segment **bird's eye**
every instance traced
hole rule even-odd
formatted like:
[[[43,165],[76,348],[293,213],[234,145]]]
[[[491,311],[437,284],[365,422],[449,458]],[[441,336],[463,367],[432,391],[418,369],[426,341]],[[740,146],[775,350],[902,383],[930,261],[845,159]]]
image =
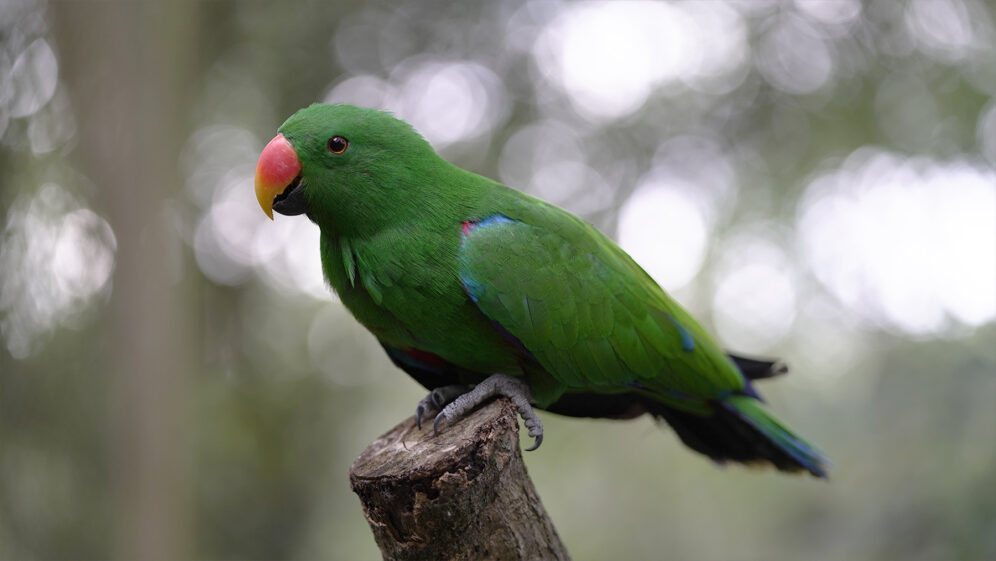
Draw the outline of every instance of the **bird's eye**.
[[[348,147],[348,140],[340,136],[335,136],[330,138],[327,145],[329,151],[333,154],[341,154],[345,152]]]

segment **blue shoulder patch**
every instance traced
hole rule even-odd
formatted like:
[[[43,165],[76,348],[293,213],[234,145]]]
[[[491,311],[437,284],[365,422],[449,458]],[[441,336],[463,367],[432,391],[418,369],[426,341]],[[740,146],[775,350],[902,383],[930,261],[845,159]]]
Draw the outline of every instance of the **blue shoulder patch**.
[[[496,214],[477,221],[466,221],[462,223],[462,230],[463,236],[480,227],[485,227],[502,224],[519,222],[501,214]]]
[[[666,315],[671,322],[678,330],[681,338],[683,351],[693,351],[695,348],[695,343],[692,336],[674,317],[669,314]]]
[[[463,221],[462,226],[461,247],[469,234],[474,230],[480,227],[485,227],[498,224],[517,222],[502,214],[496,214],[477,221]],[[480,283],[473,279],[469,272],[465,271],[460,273],[460,280],[466,293],[476,305],[484,291],[484,286]]]
[[[477,304],[484,290],[484,286],[472,279],[466,272],[460,272],[460,279],[464,289],[467,294],[475,304]]]
[[[502,214],[495,214],[477,222],[477,227],[484,227],[499,224],[518,222]]]

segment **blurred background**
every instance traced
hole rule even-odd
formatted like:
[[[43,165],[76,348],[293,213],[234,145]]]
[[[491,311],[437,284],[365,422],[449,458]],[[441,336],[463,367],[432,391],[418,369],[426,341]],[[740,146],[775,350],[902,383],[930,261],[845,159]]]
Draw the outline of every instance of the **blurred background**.
[[[491,2],[99,2],[3,0],[0,14],[0,559],[379,559],[379,553],[348,484],[347,468],[368,443],[410,414],[425,391],[395,367],[326,288],[320,274],[317,228],[304,218],[267,220],[252,196],[255,157],[288,115],[317,100],[389,109],[413,123],[448,160],[571,209],[614,238],[731,350],[786,359],[792,373],[759,386],[775,412],[825,450],[834,463],[829,483],[709,463],[649,419],[616,423],[543,416],[548,439],[525,463],[574,559],[903,560],[996,559],[996,10],[988,0],[758,0],[643,3]]]

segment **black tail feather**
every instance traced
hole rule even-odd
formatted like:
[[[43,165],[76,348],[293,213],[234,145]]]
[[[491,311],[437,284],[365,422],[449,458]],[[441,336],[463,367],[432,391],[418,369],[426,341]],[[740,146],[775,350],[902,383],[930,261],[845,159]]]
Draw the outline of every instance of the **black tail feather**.
[[[729,354],[729,358],[733,361],[746,378],[750,380],[755,380],[773,377],[787,373],[788,369],[787,365],[781,361],[777,361],[758,359]]]
[[[781,471],[796,472],[810,470],[763,434],[759,430],[725,407],[717,406],[712,416],[706,417],[674,409],[656,402],[649,412],[656,417],[665,420],[672,427],[684,444],[719,463],[734,462],[749,464],[769,463]]]

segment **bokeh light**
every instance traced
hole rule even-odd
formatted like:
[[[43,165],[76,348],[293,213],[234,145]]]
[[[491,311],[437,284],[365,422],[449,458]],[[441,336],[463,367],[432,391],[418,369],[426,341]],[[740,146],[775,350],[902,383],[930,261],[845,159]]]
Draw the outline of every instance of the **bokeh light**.
[[[41,155],[63,149],[71,144],[76,134],[76,128],[75,117],[70,107],[67,95],[61,91],[57,91],[53,96],[50,102],[34,114],[28,125],[27,135],[32,154]]]
[[[666,290],[674,290],[680,288],[690,281],[698,271],[704,260],[708,232],[706,220],[698,206],[686,195],[684,190],[663,183],[649,182],[637,189],[620,210],[618,239],[621,246]]]
[[[391,74],[391,82],[397,84],[396,95],[385,100],[386,109],[392,110],[397,116],[409,122],[438,149],[444,148],[449,144],[474,138],[486,133],[503,121],[507,112],[507,100],[500,79],[489,69],[477,63],[466,61],[443,61],[417,58],[402,61]]]
[[[991,46],[994,31],[990,17],[975,0],[952,0],[944,2],[938,2],[931,0],[912,0],[906,14],[906,24],[918,41],[918,45],[925,54],[944,62],[959,62],[968,56],[972,50],[978,49],[988,42]]]
[[[319,251],[318,229],[306,220],[295,220],[279,215],[271,223],[260,208],[251,188],[255,161],[264,144],[247,130],[229,125],[211,125],[197,130],[188,141],[182,161],[187,173],[187,192],[195,204],[203,209],[191,239],[195,257],[202,272],[215,283],[236,286],[249,281],[255,273],[276,289],[323,299],[329,299],[329,292],[323,279],[319,261],[313,258]]]
[[[29,116],[41,109],[52,97],[56,90],[58,75],[58,64],[52,49],[44,39],[36,39],[17,56],[7,78],[10,90],[10,100],[6,104],[6,108],[12,118],[19,118]]]
[[[759,47],[757,62],[759,71],[772,86],[786,93],[799,95],[812,93],[825,86],[831,81],[834,71],[834,56],[831,45],[822,35],[820,31],[803,19],[789,15],[779,18],[772,28],[766,32]]]
[[[517,129],[507,139],[500,152],[498,164],[498,178],[506,184],[553,203],[582,216],[590,216],[606,209],[613,203],[613,191],[602,174],[589,166],[586,152],[582,147],[582,139],[578,132],[563,122],[556,120],[542,120]]]
[[[315,255],[319,255],[320,239],[318,227],[305,219],[290,219],[286,217],[278,217],[273,223],[256,227],[256,234],[252,237],[253,261],[261,275],[262,279],[275,289],[282,292],[292,291],[323,300],[336,299],[329,289],[322,272],[320,259],[315,259]],[[260,212],[257,204],[254,210]]]
[[[410,122],[435,148],[442,149],[451,144],[476,138],[486,134],[504,121],[508,111],[508,100],[500,80],[496,74],[481,64],[468,61],[444,61],[423,57],[414,57],[400,63],[386,81],[371,75],[351,76],[335,84],[322,98],[326,103],[345,103],[366,107],[391,111],[398,117]]]
[[[716,93],[730,90],[744,78],[741,70],[749,52],[742,17],[736,10],[717,3],[619,3],[604,2],[575,4],[567,7],[542,30],[533,48],[535,60],[544,77],[563,91],[580,114],[595,121],[624,117],[636,111],[656,92],[678,81]]]
[[[728,219],[736,206],[740,188],[738,178],[739,156],[732,154],[715,138],[703,135],[678,135],[663,141],[656,150],[653,159],[653,166],[644,177],[643,182],[666,183],[679,186],[696,204],[698,210],[710,227]]]
[[[33,196],[21,196],[10,207],[0,241],[0,269],[6,273],[0,279],[0,331],[10,354],[21,359],[39,349],[43,341],[40,337],[85,311],[94,299],[108,294],[110,277],[113,270],[116,239],[108,223],[59,185],[50,183],[41,186]]]
[[[567,124],[556,120],[545,120],[531,123],[512,132],[502,148],[499,161],[499,179],[508,185],[523,189],[533,184],[533,178],[541,169],[564,162],[584,162],[586,158],[581,146],[581,140],[577,132]],[[541,184],[536,186],[543,190],[544,186]],[[541,192],[536,192],[540,196],[545,194]]]
[[[802,14],[820,22],[837,25],[845,25],[854,21],[860,14],[862,10],[861,0],[836,0],[832,1],[820,0],[795,0],[794,4]]]
[[[323,97],[323,102],[328,103],[348,104],[376,109],[385,108],[387,100],[396,98],[396,94],[389,82],[372,75],[358,75],[349,77],[334,85]]]
[[[728,234],[723,243],[715,274],[718,283],[713,298],[713,320],[719,340],[730,348],[757,355],[769,354],[788,336],[794,325],[797,306],[798,279],[791,260],[783,248],[785,238],[771,225],[745,225],[743,232]]]
[[[817,278],[856,316],[897,331],[917,335],[942,334],[961,325],[976,326],[996,319],[996,172],[963,161],[941,162],[926,158],[910,159],[875,148],[863,148],[850,155],[839,167],[812,179],[801,201],[798,222],[800,256],[807,260]]]

